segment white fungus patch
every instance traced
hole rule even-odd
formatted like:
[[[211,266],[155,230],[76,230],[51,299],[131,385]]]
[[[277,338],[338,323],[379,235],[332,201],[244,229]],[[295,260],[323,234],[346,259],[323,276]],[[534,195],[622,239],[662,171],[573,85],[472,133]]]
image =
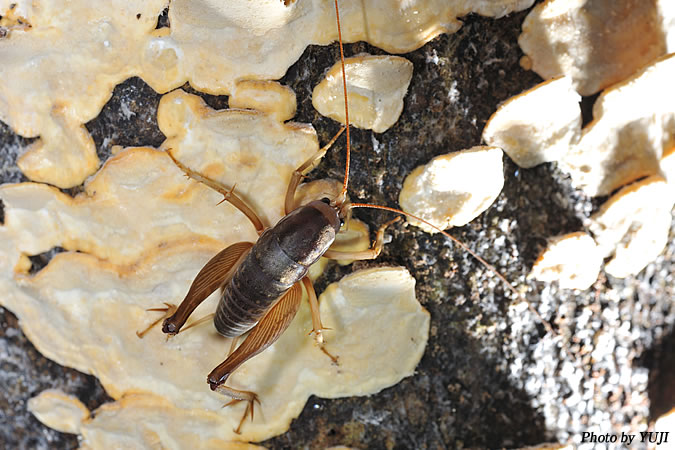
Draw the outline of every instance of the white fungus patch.
[[[106,162],[105,167],[85,185],[84,193],[72,198],[49,186],[32,183],[2,186],[0,194],[6,208],[6,226],[12,228],[20,242],[22,251],[29,255],[41,253],[57,246],[89,253],[113,263],[125,263],[138,258],[141,253],[173,241],[178,241],[192,233],[220,241],[224,247],[236,241],[255,240],[255,231],[246,218],[228,203],[217,206],[223,196],[196,182],[188,180],[164,152],[148,148],[135,148],[120,152]],[[312,126],[296,124],[281,124],[270,116],[258,112],[234,110],[215,111],[207,107],[200,98],[176,90],[161,100],[158,116],[160,127],[167,137],[163,146],[189,167],[231,186],[237,184],[236,193],[250,202],[268,224],[274,223],[283,216],[283,199],[292,171],[318,150],[318,142]]]
[[[494,147],[477,147],[436,157],[427,164],[414,169],[406,178],[399,196],[399,202],[403,210],[411,213],[431,223],[442,230],[452,226],[461,226],[471,221],[491,205],[501,191],[504,182],[502,157],[503,153],[501,149]],[[409,217],[408,222],[432,234],[438,230]]]
[[[39,137],[18,160],[18,165],[29,178],[63,187],[71,187],[79,184],[99,166],[93,141],[83,124],[96,116],[110,96],[115,85],[141,72],[142,58],[140,48],[149,38],[155,27],[157,18],[168,2],[164,0],[134,1],[119,3],[105,3],[93,8],[87,1],[75,0],[67,3],[60,0],[46,0],[38,4],[25,0],[1,0],[0,5],[0,16],[19,15],[30,26],[11,30],[8,36],[0,40],[0,80],[0,120],[10,125],[16,133],[25,137]],[[155,89],[160,87],[151,80],[147,80]]]
[[[492,115],[483,132],[483,138],[488,144],[501,146],[517,165],[525,168],[552,161],[558,162],[560,168],[571,176],[573,185],[591,196],[607,195],[617,188],[643,177],[658,174],[660,170],[659,160],[675,143],[675,94],[669,85],[675,77],[675,55],[669,55],[654,62],[632,77],[604,91],[593,105],[593,121],[582,130],[578,95],[572,90],[569,78],[561,78],[545,82],[509,100]]]
[[[186,177],[161,149],[135,148],[119,151],[86,186],[82,194],[72,199],[51,187],[34,183],[1,186],[0,190],[6,221],[0,229],[0,290],[5,293],[0,301],[17,315],[27,336],[43,354],[63,365],[97,376],[109,395],[120,402],[99,409],[93,422],[82,425],[79,431],[93,448],[105,448],[114,440],[166,446],[189,441],[194,425],[211,430],[204,434],[217,442],[264,439],[285,431],[311,394],[330,398],[374,393],[412,374],[427,342],[429,316],[414,298],[414,280],[404,269],[382,268],[353,274],[323,292],[320,304],[328,348],[341,359],[336,367],[306,334],[313,328],[306,301],[286,333],[269,349],[247,362],[227,380],[233,387],[257,391],[263,402],[262,413],[244,425],[241,437],[233,432],[242,415],[244,404],[222,409],[226,399],[209,389],[203,378],[224,359],[229,343],[208,323],[167,340],[157,327],[141,340],[135,335],[158,316],[146,309],[181,301],[196,273],[215,253],[233,242],[256,240],[255,231],[242,214],[227,204],[218,205],[223,196]],[[283,213],[283,197],[292,171],[319,149],[311,126],[281,123],[271,115],[253,111],[234,110],[212,111],[197,97],[177,91],[161,99],[158,121],[167,138],[163,146],[185,165],[230,185],[238,182],[236,192],[246,198],[253,196],[264,220],[274,224]],[[81,252],[61,252],[33,277],[27,256],[58,246]],[[343,245],[367,246],[368,234],[354,223],[355,234]],[[216,310],[216,293],[195,311],[194,320]],[[58,424],[45,413],[37,413],[49,424]],[[51,401],[39,411],[65,402]],[[143,394],[138,401],[126,399],[132,394]],[[392,344],[383,352],[382,339]],[[383,318],[374,324],[371,317]]]
[[[660,176],[653,176],[625,187],[610,198],[591,218],[590,229],[604,257],[612,257],[605,267],[606,272],[621,279],[632,274],[636,274],[661,253],[667,243],[672,219],[671,211],[674,198],[665,180]]]
[[[81,184],[99,165],[92,139],[83,124],[95,117],[109,98],[115,85],[132,76],[139,76],[158,92],[167,92],[187,82],[199,90],[213,94],[229,94],[239,80],[278,80],[310,44],[326,45],[337,39],[333,5],[323,0],[294,1],[288,7],[278,0],[233,0],[226,4],[213,0],[135,0],[103,3],[94,8],[85,0],[44,0],[37,5],[28,0],[1,0],[0,5],[4,37],[0,38],[0,80],[0,119],[23,137],[39,137],[19,160],[19,166],[29,178],[67,188]],[[532,6],[533,0],[464,1],[428,0],[369,0],[362,2],[343,0],[340,6],[345,27],[343,37],[347,43],[363,40],[390,52],[407,52],[418,48],[439,34],[455,32],[462,26],[458,18],[472,12],[497,17]],[[158,17],[168,5],[170,28],[155,29]]]
[[[350,122],[353,126],[381,133],[390,128],[398,119],[403,109],[403,100],[413,75],[413,66],[411,62],[402,57],[388,56],[362,55],[345,59],[345,67],[350,118]],[[312,95],[312,104],[321,114],[345,124],[342,67],[338,61],[329,71],[323,81],[314,88]]]
[[[221,440],[261,440],[285,431],[291,420],[299,414],[310,395],[331,398],[375,393],[411,375],[424,350],[428,333],[429,317],[414,298],[414,279],[403,269],[383,268],[354,273],[326,290],[319,299],[323,323],[333,331],[326,332],[327,349],[341,358],[338,367],[306,335],[312,328],[309,308],[305,302],[290,327],[273,346],[248,362],[233,374],[229,381],[232,387],[256,391],[262,399],[262,413],[245,424],[240,437],[233,432],[243,412],[243,405],[223,409],[224,397],[208,389],[203,377],[223,359],[230,342],[217,334],[211,324],[194,328],[169,340],[157,328],[141,340],[134,334],[155,318],[144,309],[181,299],[199,266],[213,254],[214,246],[188,242],[165,247],[154,255],[133,264],[135,270],[124,273],[123,267],[102,263],[87,255],[69,254],[56,258],[34,279],[22,279],[20,290],[5,283],[12,307],[20,317],[37,325],[38,329],[27,329],[27,333],[42,352],[59,362],[97,376],[109,394],[117,400],[129,393],[147,393],[154,402],[154,409],[148,408],[143,423],[164,422],[176,415],[190,414],[194,419],[172,431],[181,436],[192,433],[192,423],[208,422],[213,434]],[[216,298],[212,297],[195,312],[200,317],[214,310]],[[388,342],[387,351],[382,350],[382,338]]]
[[[79,420],[71,433],[82,435],[81,449],[136,448],[186,448],[244,450],[260,450],[264,448],[252,444],[224,440],[218,430],[222,425],[217,418],[194,414],[190,411],[177,408],[165,399],[154,395],[136,393],[127,395],[117,401],[105,404],[93,412],[93,417],[89,417],[89,411],[74,397],[54,391],[45,391],[29,401],[29,407],[39,420],[49,426],[55,423],[54,419],[45,417],[36,408],[47,409],[49,414],[59,411],[69,414],[64,409],[75,409],[82,408],[86,415],[82,417],[74,415],[73,419]],[[156,414],[159,409],[163,414]]]
[[[675,32],[675,11],[670,0],[638,2],[631,0],[553,0],[536,5],[524,21],[519,43],[527,57],[526,65],[545,79],[566,75],[572,78],[576,90],[582,95],[591,95],[629,76],[652,60],[675,50],[672,36]]]
[[[283,205],[287,187],[293,171],[319,150],[316,134],[311,125],[295,123],[281,123],[279,114],[267,114],[256,111],[235,109],[215,111],[208,107],[200,97],[178,90],[163,96],[158,109],[158,124],[167,139],[162,145],[162,149],[170,149],[175,157],[190,168],[214,179],[220,180],[229,186],[236,186],[235,193],[246,201],[268,226],[277,222],[284,214]],[[293,101],[295,97],[280,97],[288,103]]]
[[[529,167],[547,161],[556,161],[561,169],[569,173],[574,186],[593,196],[609,194],[617,188],[644,177],[648,178],[623,189],[609,200],[591,219],[591,229],[602,257],[611,257],[605,267],[608,273],[621,278],[637,273],[659,255],[667,241],[675,190],[667,187],[664,177],[673,177],[672,156],[675,139],[675,94],[670,85],[675,76],[675,53],[655,61],[630,78],[607,89],[599,96],[593,107],[593,121],[580,132],[579,95],[572,91],[570,79],[565,77],[545,82],[505,103],[490,119],[482,134],[486,142],[502,146],[518,166]],[[579,268],[572,258],[567,263],[553,264],[557,272],[577,273]],[[542,271],[544,266],[535,265],[532,277],[548,279],[554,274],[547,265],[546,276]],[[580,286],[590,284],[591,274],[597,271],[588,267],[589,271]],[[597,254],[589,248],[589,258],[595,267]],[[637,191],[654,191],[637,200]],[[574,284],[566,281],[560,285],[573,288]]]
[[[550,239],[548,245],[538,258],[533,267],[530,276],[540,281],[552,282],[557,281],[562,288],[571,289],[587,289],[596,281],[604,258],[592,237],[585,232],[576,232]]]
[[[89,418],[89,411],[83,403],[75,397],[69,396],[60,391],[52,390],[44,390],[37,396],[30,399],[27,404],[28,410],[38,418],[42,423],[63,433],[80,434],[81,430],[81,423],[85,420]]]
[[[297,102],[295,94],[290,88],[273,81],[265,81],[244,80],[237,82],[228,100],[229,107],[234,108],[253,109],[270,115],[279,122],[283,122],[292,118],[295,114],[297,106]]]
[[[584,130],[578,145],[572,146],[561,162],[561,168],[570,174],[573,184],[590,195],[607,195],[617,188],[643,177],[658,174],[660,170],[659,161],[664,152],[675,143],[675,92],[672,88],[672,81],[675,77],[675,54],[671,54],[651,64],[632,77],[604,91],[593,104],[593,120]]]
[[[579,105],[580,97],[573,89],[572,80],[567,77],[561,77],[541,84],[505,102],[491,117],[484,128],[482,138],[488,145],[501,147],[517,165],[524,168],[530,168],[545,162],[561,160],[573,145],[577,145],[581,132],[581,113]]]

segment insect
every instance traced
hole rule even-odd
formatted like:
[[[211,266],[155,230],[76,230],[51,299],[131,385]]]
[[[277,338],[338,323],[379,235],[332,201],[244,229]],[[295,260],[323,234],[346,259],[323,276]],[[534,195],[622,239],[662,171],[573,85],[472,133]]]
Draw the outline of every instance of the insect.
[[[258,233],[257,242],[238,242],[219,252],[199,272],[180,305],[154,309],[165,312],[164,316],[138,334],[140,338],[152,327],[162,321],[162,331],[170,336],[181,332],[189,317],[204,300],[218,289],[223,290],[216,312],[202,320],[213,320],[217,331],[223,336],[233,338],[229,356],[207,376],[207,382],[212,390],[232,398],[226,406],[245,401],[246,408],[235,432],[239,434],[247,417],[253,419],[255,404],[260,402],[256,392],[235,389],[226,385],[229,376],[249,359],[263,351],[277,340],[287,328],[299,309],[303,290],[307,291],[311,313],[314,339],[321,350],[337,365],[339,359],[325,349],[323,334],[325,330],[321,321],[316,293],[307,273],[310,266],[321,257],[342,260],[375,259],[383,248],[385,229],[400,217],[388,221],[379,227],[374,244],[368,250],[357,252],[344,252],[331,249],[331,245],[354,208],[374,208],[412,217],[433,227],[471,254],[502,280],[510,289],[515,290],[497,270],[465,245],[443,231],[416,216],[387,206],[357,203],[350,203],[347,199],[350,164],[350,139],[346,81],[338,5],[335,0],[336,18],[343,78],[346,124],[331,141],[293,172],[285,197],[285,216],[273,227],[267,229],[255,212],[229,188],[192,170],[173,157],[170,150],[166,151],[177,166],[189,177],[208,186],[223,195],[223,200],[232,204],[248,218]],[[311,170],[344,131],[346,135],[346,165],[341,192],[334,198],[325,198],[294,208],[296,190],[305,174]],[[243,342],[237,347],[238,339],[245,335]]]

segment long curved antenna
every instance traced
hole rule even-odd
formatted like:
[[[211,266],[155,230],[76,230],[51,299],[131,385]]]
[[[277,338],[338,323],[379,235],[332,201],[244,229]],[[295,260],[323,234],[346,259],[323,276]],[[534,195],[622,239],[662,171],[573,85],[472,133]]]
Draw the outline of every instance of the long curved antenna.
[[[345,173],[342,190],[337,202],[341,203],[345,200],[347,191],[350,167],[350,128],[347,91],[346,79],[345,62],[339,14],[338,0],[334,0],[335,6],[337,26],[340,53],[341,67],[343,79],[343,87],[345,110],[346,142],[347,140],[346,149],[346,160]]]
[[[390,211],[419,221],[431,227],[442,234],[471,255],[502,281],[506,287],[520,299],[525,302],[529,309],[543,325],[547,332],[554,336],[558,336],[549,323],[545,320],[525,297],[517,290],[510,283],[497,269],[472,250],[465,244],[445,231],[425,220],[410,213],[390,207],[378,205],[354,203],[348,205],[352,208],[369,208]]]

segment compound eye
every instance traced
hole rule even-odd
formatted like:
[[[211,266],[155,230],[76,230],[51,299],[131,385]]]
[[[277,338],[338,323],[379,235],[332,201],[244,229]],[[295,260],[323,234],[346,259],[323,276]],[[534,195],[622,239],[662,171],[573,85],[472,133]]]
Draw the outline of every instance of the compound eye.
[[[320,200],[320,201],[326,204],[330,204],[330,199],[326,197],[325,197]]]

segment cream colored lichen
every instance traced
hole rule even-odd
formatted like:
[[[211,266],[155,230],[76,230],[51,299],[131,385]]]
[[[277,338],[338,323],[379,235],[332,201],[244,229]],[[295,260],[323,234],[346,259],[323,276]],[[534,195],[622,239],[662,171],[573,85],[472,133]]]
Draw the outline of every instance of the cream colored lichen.
[[[428,331],[428,315],[414,299],[414,280],[403,269],[382,269],[363,272],[344,279],[339,286],[329,287],[321,297],[322,322],[334,331],[325,332],[329,350],[340,357],[340,366],[335,366],[307,335],[312,328],[308,307],[305,302],[292,325],[276,344],[241,367],[228,381],[232,386],[257,391],[263,400],[262,413],[237,436],[233,433],[243,411],[243,405],[221,409],[226,399],[209,389],[204,377],[227,355],[228,341],[217,334],[212,324],[201,325],[168,341],[157,327],[141,340],[135,335],[158,315],[145,310],[167,302],[179,303],[199,269],[215,253],[233,242],[257,239],[249,220],[228,204],[218,205],[223,196],[186,177],[162,150],[133,148],[119,151],[86,186],[83,193],[71,199],[52,187],[31,183],[0,186],[6,222],[0,228],[0,302],[17,314],[27,336],[43,354],[59,363],[99,377],[108,394],[117,399],[131,393],[144,393],[155,406],[139,405],[147,423],[157,427],[126,424],[143,438],[168,447],[176,439],[188,439],[190,431],[164,430],[189,415],[192,421],[212,427],[215,440],[260,440],[284,431],[311,395],[333,397],[373,393],[411,374],[423,351]],[[186,165],[230,185],[237,183],[236,192],[250,202],[266,222],[274,224],[283,213],[283,200],[291,172],[319,149],[312,127],[280,122],[268,114],[238,110],[213,111],[197,98],[178,90],[161,99],[158,121],[168,140],[162,145]],[[37,275],[29,275],[28,256],[57,246],[81,252],[58,253]],[[85,439],[114,439],[117,425],[99,422],[108,415],[97,413],[96,423],[108,432],[82,427]],[[216,310],[216,293],[196,310],[194,320]],[[382,337],[393,344],[386,353],[381,350]],[[328,189],[316,182],[314,196]],[[373,327],[373,316],[385,318]],[[308,189],[300,189],[300,199]]]
[[[505,146],[506,153],[514,155],[514,162],[525,167],[544,161],[557,161],[560,168],[571,175],[573,185],[592,196],[607,195],[619,187],[643,177],[659,174],[661,154],[675,144],[675,92],[671,87],[675,74],[675,54],[671,54],[651,64],[632,77],[605,90],[598,98],[593,107],[593,121],[585,127],[577,139],[579,116],[578,95],[572,92],[566,98],[564,92],[568,85],[564,78],[543,83],[508,102],[493,115],[484,131],[484,140]],[[527,119],[520,123],[523,115]]]
[[[55,0],[36,3],[22,0],[1,0],[0,5],[0,17],[10,13],[24,17],[31,27],[11,30],[8,36],[0,40],[0,119],[12,127],[15,132],[26,137],[40,137],[18,160],[18,165],[27,176],[63,187],[69,187],[79,184],[96,169],[99,163],[93,142],[83,124],[96,116],[110,96],[115,85],[141,72],[141,54],[139,48],[148,38],[155,27],[158,16],[167,4],[168,0],[133,1],[118,3],[107,2],[92,9],[89,2],[78,0],[67,2]]]
[[[37,396],[30,399],[27,404],[28,410],[33,414],[44,424],[63,433],[77,434],[81,434],[81,425],[83,421],[89,418],[90,412],[83,403],[77,398],[67,395],[60,391],[56,390],[47,390],[42,392]]]
[[[15,230],[25,253],[34,254],[44,252],[56,246],[86,252],[115,263],[126,263],[137,258],[143,252],[193,233],[217,239],[223,244],[256,239],[255,231],[246,218],[229,204],[218,205],[223,196],[186,177],[161,150],[138,148],[121,152],[106,162],[105,168],[85,186],[85,193],[72,198],[49,186],[31,183],[3,186],[0,195],[8,209],[5,223]],[[176,91],[162,98],[159,110],[159,124],[167,137],[163,148],[171,148],[174,156],[190,167],[236,188],[236,193],[247,200],[268,224],[275,223],[283,214],[283,200],[292,171],[318,150],[318,144],[314,130],[309,126],[297,124],[281,124],[269,116],[257,112],[232,110],[215,111],[205,106],[199,97]]]
[[[306,302],[290,327],[273,346],[241,367],[228,381],[232,386],[257,392],[262,398],[262,413],[244,427],[241,438],[233,432],[243,411],[242,407],[221,408],[226,399],[208,389],[204,375],[225,358],[229,342],[217,334],[212,324],[203,325],[168,340],[157,328],[141,340],[134,334],[155,318],[144,309],[166,302],[177,302],[182,298],[197,270],[220,247],[193,240],[163,246],[130,266],[122,267],[100,261],[90,255],[70,253],[59,255],[35,277],[19,277],[16,284],[3,279],[3,290],[9,298],[3,300],[20,318],[29,337],[44,354],[57,361],[98,377],[108,393],[115,399],[129,392],[145,392],[164,398],[176,408],[187,411],[198,421],[210,420],[218,425],[211,427],[220,439],[260,440],[284,431],[292,419],[299,414],[310,395],[333,397],[374,393],[411,374],[423,351],[428,330],[428,316],[414,299],[414,281],[404,269],[378,269],[353,274],[327,290],[320,298],[323,323],[333,331],[326,332],[327,348],[341,359],[336,367],[306,334],[313,328]],[[198,318],[214,310],[216,298],[212,296],[194,314]],[[167,409],[161,404],[152,414],[163,416]],[[387,351],[382,351],[382,339],[386,336]],[[373,324],[372,317],[383,318]]]
[[[631,0],[550,0],[536,6],[525,19],[519,43],[529,60],[532,69],[545,79],[566,75],[572,78],[576,89],[582,95],[590,95],[626,78],[652,60],[675,50],[672,35],[675,31],[675,11],[669,4],[671,0],[638,2]]]
[[[388,56],[359,55],[345,60],[350,121],[351,125],[381,133],[390,128],[398,119],[403,109],[403,100],[412,77],[413,67],[411,62],[402,57]],[[335,63],[322,82],[315,87],[312,94],[312,104],[321,114],[345,124],[345,111],[344,104],[342,68],[340,63]]]
[[[427,164],[414,169],[406,178],[399,196],[399,203],[403,209],[431,223],[441,229],[445,229],[451,226],[461,226],[468,223],[488,208],[500,193],[504,183],[502,156],[502,150],[495,147],[478,147],[436,157]],[[435,229],[414,219],[408,219],[410,223],[417,226],[430,233],[438,232]]]
[[[581,98],[573,89],[571,77],[562,77],[541,84],[507,101],[493,114],[483,130],[482,139],[489,145],[502,148],[516,164],[526,169],[545,162],[561,160],[572,146],[576,145],[581,133],[581,113],[579,105]]]
[[[6,18],[5,36],[0,39],[0,120],[9,124],[16,133],[26,137],[39,137],[18,160],[19,166],[28,177],[66,188],[81,184],[99,165],[92,139],[83,124],[96,117],[110,96],[115,85],[132,76],[139,76],[158,92],[166,92],[188,81],[199,90],[215,94],[230,94],[238,80],[267,80],[280,78],[310,44],[328,44],[337,38],[332,2],[320,0],[295,1],[288,8],[279,0],[257,1],[237,0],[224,3],[214,0],[173,0],[131,1],[120,3],[103,3],[94,8],[85,0],[45,0],[37,4],[27,0],[0,0],[0,16]],[[456,31],[462,24],[456,18],[473,12],[498,17],[530,6],[534,0],[505,0],[480,2],[433,0],[369,0],[365,3],[345,0],[340,3],[346,41],[365,40],[388,51],[405,52],[419,47],[439,34]],[[171,28],[155,29],[158,16],[168,5]],[[15,26],[14,17],[21,17],[25,25]]]
[[[236,84],[228,100],[229,108],[253,109],[270,115],[279,122],[283,122],[292,118],[295,114],[297,106],[297,102],[295,94],[290,88],[273,81],[264,81],[242,80]]]
[[[158,113],[158,124],[167,139],[162,145],[162,149],[172,149],[172,154],[191,169],[235,187],[235,193],[246,201],[268,226],[277,222],[284,214],[283,203],[292,172],[319,150],[316,134],[311,125],[295,123],[281,123],[272,115],[246,110],[232,110],[214,111],[205,104],[201,98],[178,90],[164,96],[160,102]]]
[[[611,258],[605,267],[607,273],[620,278],[637,273],[662,252],[667,242],[672,218],[671,212],[674,198],[664,178],[657,175],[632,184],[623,188],[609,199],[591,218],[590,230],[593,234],[603,256]]]
[[[546,249],[540,254],[531,271],[530,276],[537,280],[547,282],[557,281],[560,287],[568,289],[587,289],[596,281],[604,258],[592,237],[584,232],[576,232],[550,239]]]

